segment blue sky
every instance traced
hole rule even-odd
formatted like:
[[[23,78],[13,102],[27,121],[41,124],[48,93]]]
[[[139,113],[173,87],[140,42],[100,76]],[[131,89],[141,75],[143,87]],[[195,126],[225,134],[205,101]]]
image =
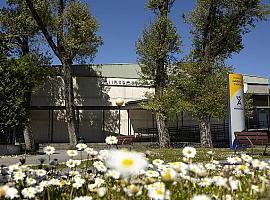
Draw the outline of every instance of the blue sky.
[[[137,58],[135,47],[135,42],[141,34],[144,27],[146,27],[153,18],[153,14],[149,11],[144,9],[145,0],[84,0],[82,1],[88,4],[94,16],[96,16],[100,24],[100,29],[98,33],[104,40],[104,44],[99,49],[93,63],[101,64],[110,63],[135,63]],[[228,65],[232,65],[237,73],[250,74],[268,77],[270,81],[270,18],[268,21],[258,22],[256,28],[243,37],[243,42],[245,47],[239,54],[235,55],[228,61]],[[190,11],[195,5],[195,0],[176,0],[173,8],[171,12],[171,17],[174,22],[177,29],[182,38],[183,44],[182,48],[183,52],[183,56],[187,55],[191,47],[191,36],[189,33],[189,26],[183,22],[181,15]],[[3,7],[4,0],[0,0],[0,6]],[[59,63],[57,59],[53,58],[55,64]],[[265,0],[263,2],[269,2],[269,0]]]
[[[135,63],[137,58],[135,48],[135,42],[141,34],[142,30],[153,18],[153,16],[150,11],[144,10],[145,0],[116,0],[112,1],[104,0],[89,0],[84,2],[86,2],[90,4],[91,11],[98,19],[100,23],[100,29],[99,34],[104,38],[104,45],[99,50],[94,61],[96,63]],[[232,65],[237,73],[250,74],[264,76],[268,77],[270,81],[270,18],[269,20],[257,23],[256,28],[246,35],[243,36],[243,42],[245,47],[239,54],[235,55],[228,61],[228,65]],[[176,26],[179,34],[181,35],[183,43],[183,56],[188,54],[191,47],[191,36],[189,32],[190,28],[187,24],[183,23],[182,14],[190,11],[195,5],[195,0],[176,0],[173,8],[171,12],[171,18]]]

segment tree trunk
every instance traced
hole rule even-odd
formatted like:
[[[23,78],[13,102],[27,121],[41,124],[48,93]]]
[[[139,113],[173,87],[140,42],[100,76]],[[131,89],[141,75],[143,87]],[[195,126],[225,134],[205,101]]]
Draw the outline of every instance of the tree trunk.
[[[204,147],[210,147],[214,146],[212,144],[212,140],[210,128],[210,120],[208,119],[200,119],[199,122],[200,134],[200,138],[201,146]]]
[[[71,73],[71,62],[67,61],[66,61],[61,64],[63,64],[64,82],[65,97],[66,117],[68,129],[69,138],[70,148],[75,148],[75,147],[77,143],[77,133],[76,124],[75,109],[74,100],[73,85],[73,81]]]
[[[164,114],[157,112],[156,115],[156,119],[158,132],[159,138],[159,144],[161,148],[166,148],[170,147],[170,138],[169,133],[166,122],[166,116]]]
[[[30,116],[29,116],[25,125],[24,132],[23,130],[24,135],[25,147],[26,151],[31,151],[31,152],[35,151],[35,143],[33,135],[31,123],[31,119]]]

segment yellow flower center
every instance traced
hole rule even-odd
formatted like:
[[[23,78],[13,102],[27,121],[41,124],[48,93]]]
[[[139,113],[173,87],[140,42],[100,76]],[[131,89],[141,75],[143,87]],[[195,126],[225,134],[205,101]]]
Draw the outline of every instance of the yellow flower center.
[[[163,195],[164,194],[163,190],[160,189],[156,189],[156,193],[159,195]]]
[[[164,181],[170,181],[172,178],[171,174],[168,172],[166,172],[163,176]]]
[[[133,165],[134,163],[135,162],[131,159],[124,159],[123,158],[122,163],[124,167],[129,167]]]
[[[245,165],[241,165],[240,168],[243,172],[246,168],[246,166]]]
[[[137,186],[133,185],[130,186],[131,192],[135,194],[136,193],[138,193],[139,189]]]

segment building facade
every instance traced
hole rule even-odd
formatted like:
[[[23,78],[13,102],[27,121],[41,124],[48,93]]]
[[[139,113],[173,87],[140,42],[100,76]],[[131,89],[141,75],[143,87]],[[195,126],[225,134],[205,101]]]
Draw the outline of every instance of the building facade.
[[[83,138],[88,142],[103,142],[106,136],[119,134],[144,136],[146,135],[155,137],[156,131],[156,126],[154,116],[151,111],[144,110],[139,106],[138,102],[144,100],[146,92],[154,92],[150,82],[143,85],[139,80],[140,67],[136,64],[105,64],[101,65],[79,65],[73,67],[76,112],[78,136]],[[32,98],[32,109],[31,113],[33,134],[37,143],[68,142],[68,135],[67,126],[65,120],[65,107],[63,95],[63,80],[61,76],[57,76],[57,78],[49,79],[45,85]],[[246,92],[252,93],[254,98],[255,108],[258,113],[252,120],[262,121],[265,123],[269,117],[269,94],[268,79],[260,77],[244,75],[244,80]],[[187,135],[191,135],[193,128],[195,136],[188,140],[199,140],[197,119],[192,119],[191,114],[182,112],[172,117],[169,124],[170,130],[176,134],[186,131]],[[224,133],[223,140],[227,135],[227,123],[223,120],[212,119],[212,125],[221,124],[221,128]],[[124,102],[123,106],[119,107],[115,102],[117,98],[122,98]],[[216,135],[222,131],[218,127]],[[262,109],[266,110],[265,113]]]

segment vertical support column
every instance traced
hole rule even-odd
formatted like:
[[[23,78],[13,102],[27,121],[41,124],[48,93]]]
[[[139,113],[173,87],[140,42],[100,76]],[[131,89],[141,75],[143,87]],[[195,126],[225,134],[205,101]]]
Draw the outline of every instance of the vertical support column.
[[[76,126],[78,135],[77,137],[81,137],[80,136],[79,128],[80,122],[79,110],[77,107],[76,109],[76,113],[77,117],[76,115],[77,121],[77,128]]]
[[[256,122],[257,126],[256,129],[258,130],[260,125],[259,122],[260,124],[259,117],[259,109],[256,108]]]
[[[152,131],[152,135],[151,142],[155,141],[155,127],[156,129],[154,119],[154,115],[153,110],[151,114],[153,115],[151,115],[152,117],[152,129],[153,127]]]
[[[104,135],[105,129],[105,112],[103,107],[102,112],[102,132]]]
[[[51,110],[49,107],[48,112],[48,130],[47,139],[47,143],[51,142],[50,141],[51,126]]]
[[[183,127],[184,122],[183,115],[183,113],[185,112],[181,111],[181,126]]]
[[[178,118],[178,113],[176,113],[176,119],[177,125],[176,123],[177,127],[177,132],[179,127]]]
[[[270,119],[270,96],[269,95],[267,96],[268,102],[268,107],[267,111],[268,110],[267,115],[268,123],[267,121],[268,125],[267,123],[268,127],[268,132],[270,129],[270,123],[269,125],[270,121],[269,123]]]
[[[132,135],[130,133],[130,122],[129,109],[127,109],[127,115],[128,119],[127,117],[128,127],[128,135]]]
[[[51,113],[51,128],[50,141],[52,144],[53,140],[53,121],[54,117],[53,113],[54,115],[54,111],[52,108]]]
[[[121,118],[120,106],[118,106],[118,113],[119,111],[118,116],[119,124],[117,125],[119,125],[118,129],[119,129],[118,135],[122,134],[121,133],[121,120],[120,122]]]

